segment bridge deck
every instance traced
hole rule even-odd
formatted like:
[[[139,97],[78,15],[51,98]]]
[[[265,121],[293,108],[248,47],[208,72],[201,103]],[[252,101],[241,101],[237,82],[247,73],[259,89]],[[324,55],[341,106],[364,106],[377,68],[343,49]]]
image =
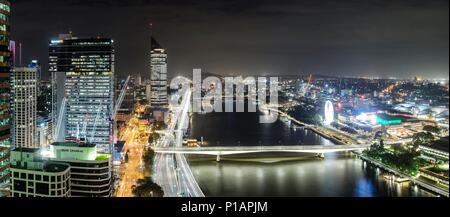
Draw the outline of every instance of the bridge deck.
[[[265,152],[293,152],[316,153],[323,153],[344,151],[361,150],[366,149],[371,145],[334,145],[330,146],[312,145],[295,145],[291,146],[250,146],[216,147],[170,147],[166,148],[158,147],[153,149],[157,153],[164,153],[171,154],[175,153],[194,154],[225,155],[230,154],[248,153]]]

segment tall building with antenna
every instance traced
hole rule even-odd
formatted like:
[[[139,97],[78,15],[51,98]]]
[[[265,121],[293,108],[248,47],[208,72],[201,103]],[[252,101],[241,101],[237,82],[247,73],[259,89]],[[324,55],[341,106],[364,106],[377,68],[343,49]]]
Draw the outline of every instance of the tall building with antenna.
[[[10,71],[12,62],[11,57],[11,52],[9,51],[10,41],[10,2],[7,0],[0,0],[0,197],[8,194],[10,176],[9,169],[9,161],[11,141],[11,134],[10,89]]]
[[[151,73],[150,80],[151,96],[150,103],[152,108],[157,109],[165,108],[168,106],[167,81],[167,54],[165,49],[151,36],[151,46],[150,65]]]

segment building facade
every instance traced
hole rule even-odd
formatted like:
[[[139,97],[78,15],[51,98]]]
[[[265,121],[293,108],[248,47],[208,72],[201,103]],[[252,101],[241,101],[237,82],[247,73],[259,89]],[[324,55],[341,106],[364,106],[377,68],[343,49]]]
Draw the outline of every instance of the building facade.
[[[69,164],[44,161],[40,156],[40,150],[36,148],[16,148],[11,153],[11,196],[16,197],[66,197],[70,196],[70,168]]]
[[[52,92],[51,83],[47,81],[43,81],[41,80],[38,85],[38,97],[37,95],[38,100],[37,105],[37,113],[39,116],[46,117],[51,117],[52,109]]]
[[[111,155],[103,154],[97,154],[97,148],[95,144],[66,142],[62,143],[54,143],[50,146],[53,153],[51,160],[54,162],[66,163],[70,165],[71,180],[70,178],[71,186],[71,196],[76,197],[108,197],[112,196],[113,184],[112,168],[111,161],[112,163]]]
[[[99,152],[111,153],[112,139],[113,132],[111,119],[113,110],[114,88],[114,55],[113,40],[102,38],[89,38],[81,39],[73,37],[69,35],[61,36],[59,40],[53,40],[50,42],[49,55],[49,70],[52,76],[53,102],[54,106],[52,110],[52,115],[53,123],[56,123],[62,107],[63,98],[67,99],[63,117],[64,119],[61,129],[55,129],[55,132],[60,132],[56,141],[63,141],[69,139],[79,141],[84,141],[98,145]]]
[[[63,160],[70,165],[71,177],[71,196],[76,197],[111,197],[113,188],[112,173],[110,162],[111,162],[109,158],[101,160],[100,159],[92,160]]]
[[[9,180],[10,175],[9,172],[9,160],[11,140],[10,138],[11,132],[10,103],[10,76],[11,54],[9,50],[10,42],[10,12],[11,10],[9,0],[0,0],[0,197],[4,195],[8,194]]]
[[[150,77],[151,82],[150,86],[151,90],[151,96],[150,101],[151,107],[156,108],[164,108],[168,106],[167,81],[167,54],[165,49],[152,37],[151,40],[151,56],[150,60],[151,64],[150,63],[151,69],[151,79]]]
[[[27,148],[38,148],[36,141],[36,123],[37,113],[36,115],[37,107],[37,67],[17,67],[13,69],[12,78],[12,87],[13,101],[12,105],[13,115],[13,146],[16,148],[20,147]]]
[[[97,146],[93,144],[69,142],[57,142],[50,145],[50,149],[24,148],[16,148],[11,153],[11,196],[16,197],[107,197],[112,196],[113,189],[112,162],[110,155],[97,153]]]

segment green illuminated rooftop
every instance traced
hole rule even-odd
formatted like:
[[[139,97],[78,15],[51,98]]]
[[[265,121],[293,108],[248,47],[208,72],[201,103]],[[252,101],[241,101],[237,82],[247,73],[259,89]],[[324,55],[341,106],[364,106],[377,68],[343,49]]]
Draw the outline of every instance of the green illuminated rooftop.
[[[107,154],[97,154],[96,159],[95,160],[99,161],[103,160],[107,160],[111,158],[111,156]]]

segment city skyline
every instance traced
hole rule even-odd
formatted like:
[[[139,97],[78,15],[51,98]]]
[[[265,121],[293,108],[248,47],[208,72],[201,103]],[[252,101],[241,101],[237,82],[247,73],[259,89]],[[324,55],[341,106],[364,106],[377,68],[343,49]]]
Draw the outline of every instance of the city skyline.
[[[153,23],[153,34],[167,49],[171,63],[168,72],[170,77],[180,74],[190,74],[193,68],[199,68],[222,75],[236,74],[249,75],[278,75],[313,74],[353,76],[391,77],[408,78],[419,76],[430,78],[448,78],[448,1],[414,1],[396,0],[387,4],[381,1],[343,2],[326,1],[319,3],[311,1],[289,1],[277,2],[249,0],[244,3],[236,1],[170,1],[97,1],[56,1],[47,3],[55,6],[34,10],[41,5],[39,1],[16,1],[11,20],[12,24],[21,28],[12,28],[12,38],[23,45],[23,62],[33,59],[39,59],[44,65],[44,76],[48,77],[46,62],[47,55],[44,51],[48,41],[57,34],[71,31],[80,36],[101,36],[115,39],[117,55],[117,71],[120,76],[137,73],[146,74],[148,67],[148,52],[150,32],[149,23]],[[79,10],[83,10],[83,16],[79,16]],[[123,19],[118,12],[129,18]]]
[[[448,1],[391,0],[387,3],[380,0],[354,1],[324,1],[214,0],[207,1],[179,0],[50,0],[45,3],[35,0],[0,0],[0,197],[346,197],[449,197],[449,134],[448,25]],[[216,203],[194,204],[180,203],[182,213],[201,212],[218,213],[217,208],[229,213],[236,202],[220,206]],[[239,205],[239,212],[267,212],[271,202],[257,200]]]

